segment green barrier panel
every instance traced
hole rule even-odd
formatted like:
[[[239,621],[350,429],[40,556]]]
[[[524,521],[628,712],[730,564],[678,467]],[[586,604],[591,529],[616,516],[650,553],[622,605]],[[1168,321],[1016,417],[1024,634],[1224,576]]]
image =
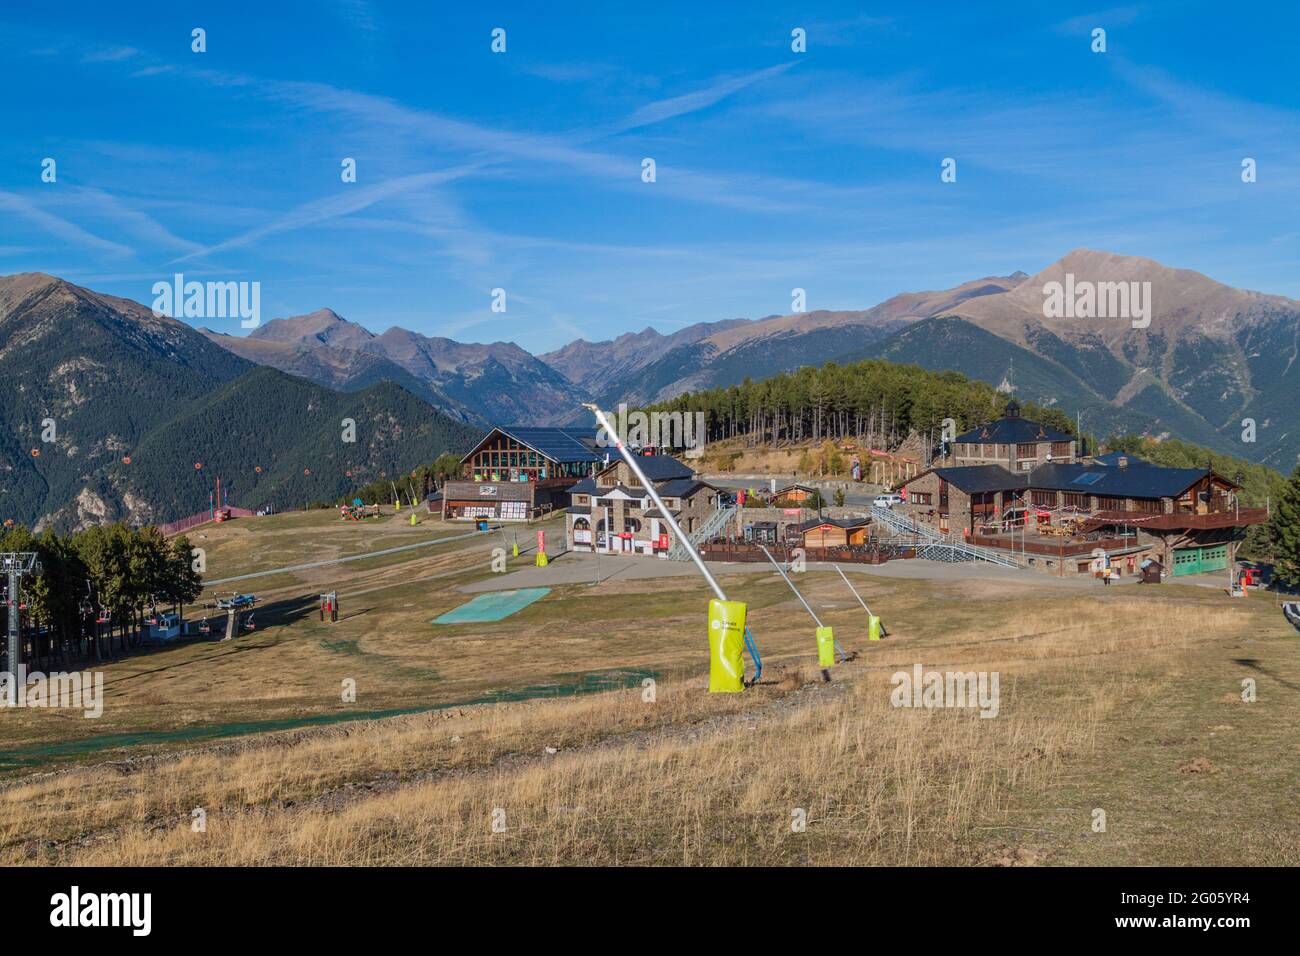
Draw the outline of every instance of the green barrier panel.
[[[708,635],[710,651],[710,692],[742,692],[744,685],[744,674],[742,656],[747,605],[742,602],[713,600],[709,602],[708,623]]]
[[[818,648],[818,658],[820,667],[828,667],[835,664],[835,645],[832,628],[828,626],[820,626],[815,629]]]
[[[869,615],[869,641],[878,641],[881,637],[881,622],[879,617],[874,615]]]

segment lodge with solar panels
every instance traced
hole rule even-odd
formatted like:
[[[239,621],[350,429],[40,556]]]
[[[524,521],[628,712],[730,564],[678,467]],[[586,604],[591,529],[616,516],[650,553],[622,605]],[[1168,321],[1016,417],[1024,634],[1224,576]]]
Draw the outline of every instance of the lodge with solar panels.
[[[1006,417],[958,436],[952,443],[951,465],[933,467],[900,484],[904,510],[917,520],[972,544],[1018,552],[1028,566],[1057,573],[1097,571],[1096,552],[1104,552],[1106,565],[1134,575],[1152,558],[1176,576],[1233,568],[1237,547],[1249,526],[1267,521],[1266,509],[1241,507],[1238,484],[1208,468],[1166,468],[1123,453],[1080,459],[1074,437],[1023,419],[1013,402]]]
[[[461,461],[461,479],[446,482],[441,490],[441,511],[444,519],[526,521],[568,506],[570,488],[608,463],[612,449],[598,447],[596,428],[513,426],[493,427]]]

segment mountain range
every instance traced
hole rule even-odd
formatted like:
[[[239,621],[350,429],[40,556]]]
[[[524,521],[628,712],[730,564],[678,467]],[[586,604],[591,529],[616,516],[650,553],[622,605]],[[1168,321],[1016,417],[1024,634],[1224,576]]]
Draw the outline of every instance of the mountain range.
[[[694,326],[674,336],[659,336],[651,330],[602,343],[576,342],[541,357],[607,406],[621,399],[634,403],[667,399],[698,388],[733,384],[806,365],[880,358],[936,371],[953,370],[1078,417],[1084,430],[1100,437],[1127,432],[1178,438],[1289,471],[1300,453],[1300,426],[1294,407],[1300,392],[1300,301],[1234,288],[1192,271],[1169,268],[1150,259],[1079,248],[1031,277],[1022,272],[974,280],[948,290],[901,294],[862,312],[821,312]],[[1053,282],[1070,289],[1121,282],[1151,305],[1148,324],[1134,316],[1080,317],[1044,307]]]
[[[381,381],[393,381],[458,420],[476,423],[554,420],[560,411],[566,414],[585,400],[585,394],[562,374],[513,343],[474,344],[423,335],[396,327],[378,335],[326,308],[305,315],[271,320],[245,336],[223,335],[204,328],[200,330],[209,340],[252,362],[273,367],[335,389],[353,391]]]
[[[145,306],[33,272],[0,279],[0,517],[73,526],[99,520],[168,520],[204,506],[210,476],[194,462],[226,468],[240,505],[335,497],[359,479],[408,468],[471,443],[487,423],[567,423],[587,420],[581,402],[644,404],[810,365],[875,358],[959,372],[1080,418],[1084,430],[1098,436],[1124,432],[1178,438],[1289,471],[1300,451],[1295,405],[1300,392],[1300,301],[1236,288],[1147,259],[1080,248],[1037,273],[978,278],[946,290],[905,293],[862,311],[826,311],[700,323],[666,335],[650,328],[602,342],[577,341],[536,357],[513,343],[470,344],[392,327],[379,335],[326,309],[268,322],[245,337],[225,335],[155,315]],[[1074,291],[1090,283],[1124,283],[1150,297],[1149,322],[1044,307],[1054,282]],[[355,446],[340,446],[338,422],[353,418],[362,436]],[[57,438],[41,441],[52,422]]]
[[[217,476],[238,506],[287,505],[334,498],[385,473],[394,476],[472,442],[479,431],[445,415],[394,382],[381,380],[347,394],[241,359],[189,326],[132,301],[101,294],[40,273],[0,277],[0,518],[42,527],[75,528],[104,521],[165,522],[206,508]],[[344,441],[346,418],[354,421],[356,442]]]

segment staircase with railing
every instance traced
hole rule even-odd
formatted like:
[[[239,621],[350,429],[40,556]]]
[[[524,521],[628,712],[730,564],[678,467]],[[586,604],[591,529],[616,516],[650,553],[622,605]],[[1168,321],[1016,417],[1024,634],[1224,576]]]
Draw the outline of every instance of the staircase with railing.
[[[734,520],[736,512],[736,505],[724,507],[711,512],[699,527],[687,536],[692,544],[697,550],[700,545],[720,535],[730,522]],[[691,560],[690,555],[678,539],[674,539],[666,557],[671,560],[686,561]]]
[[[950,563],[980,561],[1008,568],[1020,568],[1020,564],[1012,557],[988,548],[976,546],[944,534],[907,516],[898,513],[887,508],[877,507],[872,510],[873,520],[879,525],[890,530],[898,544],[913,544],[917,558]]]

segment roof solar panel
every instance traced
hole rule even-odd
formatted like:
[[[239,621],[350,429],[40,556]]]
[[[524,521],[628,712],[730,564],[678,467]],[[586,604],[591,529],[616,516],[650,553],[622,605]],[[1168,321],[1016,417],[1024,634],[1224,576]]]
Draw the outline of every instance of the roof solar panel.
[[[1081,485],[1091,485],[1102,479],[1103,474],[1098,472],[1090,472],[1081,474],[1073,479],[1070,483]]]
[[[500,430],[518,441],[533,448],[552,460],[562,463],[596,461],[603,457],[584,444],[581,438],[585,436],[585,432],[579,428],[570,430],[557,427],[526,427],[504,426]]]

